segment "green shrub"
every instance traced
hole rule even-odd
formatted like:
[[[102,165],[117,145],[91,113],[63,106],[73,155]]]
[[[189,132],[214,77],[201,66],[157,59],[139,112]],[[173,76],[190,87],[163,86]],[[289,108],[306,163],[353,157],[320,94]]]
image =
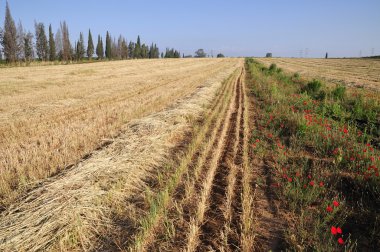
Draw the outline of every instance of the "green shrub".
[[[346,91],[346,87],[342,86],[338,86],[332,91],[331,95],[332,94],[333,99],[338,100],[343,100],[345,96]]]
[[[272,63],[269,68],[269,71],[272,72],[276,71],[277,69],[277,65],[273,63]]]
[[[316,99],[320,101],[324,101],[326,99],[327,95],[327,93],[323,90],[321,90],[315,97]]]
[[[313,81],[309,82],[306,86],[303,91],[310,95],[316,95],[319,91],[321,89],[322,85],[321,81],[314,79]]]

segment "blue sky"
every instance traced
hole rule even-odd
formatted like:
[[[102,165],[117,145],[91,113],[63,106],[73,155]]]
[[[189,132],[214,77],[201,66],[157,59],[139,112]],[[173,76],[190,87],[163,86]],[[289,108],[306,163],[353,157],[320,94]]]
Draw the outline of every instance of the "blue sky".
[[[137,35],[141,36],[143,42],[156,42],[160,49],[167,47],[173,47],[186,54],[193,54],[196,49],[203,48],[208,52],[212,50],[215,54],[221,52],[229,56],[264,56],[266,52],[272,52],[274,56],[293,57],[306,56],[306,51],[308,57],[323,57],[326,51],[332,57],[338,57],[359,56],[360,52],[362,56],[371,55],[373,49],[375,54],[380,54],[380,0],[270,0],[266,1],[246,0],[202,0],[165,0],[161,1],[147,0],[142,1],[118,0],[99,1],[95,0],[9,0],[13,19],[22,21],[24,28],[34,32],[34,20],[44,22],[47,27],[51,22],[54,31],[58,28],[60,21],[66,20],[69,26],[70,34],[73,40],[79,37],[79,32],[83,30],[86,38],[89,27],[92,31],[94,37],[101,33],[104,37],[108,29],[114,37],[122,34],[128,39],[136,40]],[[5,0],[0,0],[0,25],[3,27]]]

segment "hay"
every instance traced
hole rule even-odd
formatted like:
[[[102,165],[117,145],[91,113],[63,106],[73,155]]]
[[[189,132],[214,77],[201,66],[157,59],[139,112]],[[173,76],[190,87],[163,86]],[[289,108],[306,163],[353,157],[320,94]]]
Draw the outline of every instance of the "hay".
[[[109,218],[110,206],[99,204],[112,193],[116,186],[122,189],[123,197],[129,197],[141,191],[146,185],[147,178],[152,175],[153,170],[163,164],[168,159],[167,155],[190,126],[188,118],[201,115],[205,108],[212,100],[216,91],[221,83],[225,79],[238,67],[242,65],[241,60],[228,69],[207,80],[195,93],[177,102],[169,108],[163,111],[138,120],[133,121],[126,125],[122,134],[107,147],[92,154],[90,158],[82,161],[70,169],[53,178],[46,180],[39,186],[25,195],[21,200],[2,213],[0,217],[0,251],[35,251],[58,247],[57,243],[64,237],[71,239],[73,243],[80,243],[83,249],[93,249],[98,227],[112,225]]]

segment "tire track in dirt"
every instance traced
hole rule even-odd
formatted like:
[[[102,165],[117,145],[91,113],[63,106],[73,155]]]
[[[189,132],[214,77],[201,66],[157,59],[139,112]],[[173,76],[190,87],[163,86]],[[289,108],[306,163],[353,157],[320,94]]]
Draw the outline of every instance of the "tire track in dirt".
[[[149,246],[148,251],[178,251],[178,248],[185,247],[186,236],[189,228],[188,224],[193,216],[196,214],[194,206],[196,205],[198,195],[202,189],[201,182],[205,178],[207,173],[208,163],[211,159],[218,142],[218,137],[221,133],[226,123],[225,115],[228,110],[235,84],[236,72],[227,82],[216,102],[217,105],[212,109],[215,118],[204,139],[201,148],[199,148],[193,157],[185,175],[183,177],[173,197],[170,209],[168,211],[166,222],[172,225],[176,233],[169,239],[167,239],[164,228],[157,230],[159,234],[157,236],[154,242]]]
[[[171,202],[169,206],[169,210],[165,211],[160,221],[160,225],[150,231],[149,239],[144,239],[143,243],[141,243],[139,249],[146,251],[169,251],[172,247],[174,251],[178,244],[175,244],[176,241],[187,238],[184,236],[178,239],[172,239],[169,243],[168,238],[168,223],[174,225],[176,231],[181,230],[184,218],[191,215],[186,213],[191,211],[192,208],[188,205],[190,195],[187,193],[196,190],[195,185],[197,178],[202,177],[204,164],[211,154],[218,134],[222,131],[225,121],[224,115],[228,109],[229,100],[231,99],[236,72],[228,79],[219,92],[210,111],[210,113],[205,116],[210,122],[206,128],[202,127],[198,133],[194,133],[193,137],[198,138],[201,136],[201,143],[197,144],[198,148],[194,146],[189,149],[192,157],[189,159],[188,166],[171,197]],[[181,218],[178,218],[178,206],[184,207],[182,212],[181,210]],[[176,232],[176,234],[181,234],[181,232]]]
[[[209,209],[206,213],[204,223],[201,227],[202,233],[200,237],[200,250],[209,250],[222,251],[235,250],[239,248],[240,220],[241,202],[239,197],[234,197],[241,194],[241,171],[240,167],[241,163],[243,131],[242,125],[244,119],[242,115],[243,105],[242,80],[240,75],[236,88],[235,109],[230,120],[230,125],[224,145],[224,148],[214,179],[210,197]]]

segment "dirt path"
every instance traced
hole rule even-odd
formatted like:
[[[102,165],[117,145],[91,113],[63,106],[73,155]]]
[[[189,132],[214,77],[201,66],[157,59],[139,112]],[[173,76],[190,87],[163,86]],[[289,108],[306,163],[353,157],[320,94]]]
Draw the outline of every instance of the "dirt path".
[[[239,247],[241,200],[239,196],[241,193],[241,170],[242,142],[243,134],[242,136],[243,119],[242,113],[243,107],[243,83],[240,75],[236,88],[236,94],[234,103],[234,110],[230,119],[230,123],[226,138],[224,140],[224,146],[214,178],[210,194],[208,211],[206,212],[204,222],[201,228],[201,232],[199,250],[234,250]]]
[[[245,90],[243,80],[243,68],[232,82],[226,84],[224,98],[219,101],[220,105],[208,133],[203,141],[202,148],[197,150],[187,171],[175,193],[169,211],[161,217],[164,224],[172,227],[172,236],[167,234],[167,228],[158,228],[153,233],[154,238],[146,248],[146,251],[208,251],[212,250],[221,251],[235,251],[240,247],[242,200],[243,145],[246,132],[245,128]]]
[[[254,155],[251,151],[251,163],[253,180],[252,185],[254,198],[253,199],[253,206],[255,210],[254,219],[255,231],[255,236],[254,251],[282,251],[284,247],[283,243],[284,237],[284,233],[286,230],[286,222],[284,212],[281,208],[280,203],[274,191],[272,175],[274,175],[268,160],[264,156],[264,158]],[[259,107],[258,100],[253,95],[249,95],[249,102],[251,105],[251,117],[250,124],[253,130],[259,129],[258,122],[259,112],[257,108]]]

